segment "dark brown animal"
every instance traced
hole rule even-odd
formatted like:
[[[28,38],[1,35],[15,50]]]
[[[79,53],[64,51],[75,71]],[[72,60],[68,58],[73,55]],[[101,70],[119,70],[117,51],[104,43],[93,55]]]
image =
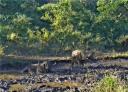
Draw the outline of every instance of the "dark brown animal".
[[[35,70],[36,75],[37,74],[38,74],[42,72],[46,72],[48,68],[47,63],[48,62],[42,62],[44,63],[32,64],[24,69],[24,70],[28,70],[29,74],[33,74]]]

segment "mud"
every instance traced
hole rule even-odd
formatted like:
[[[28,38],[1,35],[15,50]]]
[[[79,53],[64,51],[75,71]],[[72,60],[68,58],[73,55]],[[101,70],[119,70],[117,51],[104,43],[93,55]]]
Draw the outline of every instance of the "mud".
[[[23,74],[18,74],[18,79],[6,80],[1,79],[0,82],[0,89],[8,92],[10,90],[11,86],[11,85],[18,84],[25,85],[27,91],[23,91],[26,92],[93,92],[92,88],[93,89],[97,83],[99,81],[107,75],[111,75],[115,76],[128,84],[128,60],[126,59],[115,59],[117,60],[100,61],[96,61],[88,62],[90,61],[85,62],[81,65],[75,65],[75,66],[71,68],[71,64],[67,62],[63,62],[59,63],[53,62],[49,64],[50,69],[45,73],[43,73],[43,72],[37,75],[34,72],[33,75],[21,73]],[[3,75],[2,73],[1,75]]]

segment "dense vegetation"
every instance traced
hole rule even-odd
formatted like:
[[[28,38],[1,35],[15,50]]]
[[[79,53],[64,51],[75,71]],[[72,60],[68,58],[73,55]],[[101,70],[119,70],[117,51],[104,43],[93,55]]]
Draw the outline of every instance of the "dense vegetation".
[[[128,49],[128,0],[58,0],[60,1],[55,0],[51,0],[51,2],[46,2],[49,0],[0,0],[0,52],[2,56],[4,51],[5,54],[32,55],[38,54],[60,55],[65,53],[69,53],[71,50],[76,49],[89,50],[112,51],[127,51]]]

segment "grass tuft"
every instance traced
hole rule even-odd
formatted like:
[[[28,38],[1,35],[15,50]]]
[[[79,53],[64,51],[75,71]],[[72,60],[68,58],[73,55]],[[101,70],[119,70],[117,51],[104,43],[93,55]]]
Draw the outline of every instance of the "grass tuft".
[[[128,85],[126,85],[126,84],[121,82],[120,80],[113,76],[107,76],[105,77],[99,82],[97,84],[94,88],[94,92],[128,92]]]

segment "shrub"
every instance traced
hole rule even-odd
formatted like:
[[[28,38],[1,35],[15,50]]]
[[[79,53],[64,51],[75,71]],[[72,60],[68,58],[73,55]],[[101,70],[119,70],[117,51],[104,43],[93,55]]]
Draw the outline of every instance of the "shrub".
[[[111,76],[108,76],[104,77],[99,83],[98,81],[98,85],[94,88],[94,92],[127,92],[128,90],[128,89],[127,85],[123,84],[121,84],[121,81],[115,77]]]

